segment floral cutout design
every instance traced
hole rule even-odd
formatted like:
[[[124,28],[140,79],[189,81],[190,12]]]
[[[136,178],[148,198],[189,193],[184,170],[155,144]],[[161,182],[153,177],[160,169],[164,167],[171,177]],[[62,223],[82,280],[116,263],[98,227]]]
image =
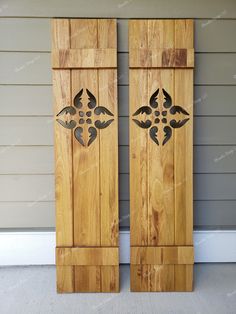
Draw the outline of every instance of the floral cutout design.
[[[162,123],[163,127],[164,134],[164,138],[161,145],[165,145],[168,142],[172,135],[172,129],[179,128],[186,124],[189,118],[182,119],[177,121],[176,117],[173,117],[177,114],[182,114],[186,116],[190,116],[188,112],[180,106],[173,105],[171,96],[167,93],[165,89],[161,89],[164,97],[164,101],[163,104],[164,110],[160,111],[158,108],[159,104],[158,103],[159,88],[151,95],[148,106],[141,106],[133,115],[133,121],[140,127],[145,129],[149,129],[149,134],[151,139],[159,146],[158,132],[159,128],[159,123]],[[150,116],[150,119],[145,119],[145,121],[136,118],[141,114],[146,114],[147,117]]]
[[[113,113],[105,107],[97,105],[97,101],[94,95],[86,88],[86,91],[88,98],[87,106],[84,105],[82,101],[83,89],[81,89],[75,97],[73,102],[75,106],[67,106],[62,109],[57,115],[57,117],[61,117],[65,115],[67,119],[69,114],[69,119],[65,120],[65,121],[59,118],[56,119],[57,122],[65,128],[70,129],[74,129],[74,136],[82,146],[89,146],[93,143],[96,138],[98,133],[97,129],[104,129],[110,125],[114,120],[113,118],[108,120],[100,119],[96,118],[102,115],[112,117],[114,117]],[[87,143],[85,143],[84,134],[85,129],[87,129],[89,136]],[[78,113],[78,119],[76,114]]]

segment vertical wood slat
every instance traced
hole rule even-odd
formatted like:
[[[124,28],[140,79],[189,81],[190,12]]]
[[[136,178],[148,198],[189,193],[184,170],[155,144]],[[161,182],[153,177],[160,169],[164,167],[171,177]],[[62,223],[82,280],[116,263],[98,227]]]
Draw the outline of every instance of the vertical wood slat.
[[[147,173],[147,134],[141,129],[133,127],[132,115],[139,107],[141,103],[143,105],[148,103],[148,81],[147,70],[143,69],[138,70],[134,69],[129,72],[130,87],[129,96],[129,102],[130,118],[129,122],[130,134],[130,197],[131,201],[130,218],[130,239],[131,245],[148,245],[148,235],[146,231],[148,228],[148,207],[146,201],[148,193],[147,186],[147,182],[148,178]],[[147,46],[147,32],[144,31],[147,27],[147,21],[143,21],[143,23],[129,23],[129,47],[138,48],[141,46]]]
[[[142,55],[135,53],[130,53],[130,68],[129,72],[130,82],[130,165],[131,237],[131,252],[133,247],[144,246],[148,247],[159,246],[177,246],[192,245],[192,160],[192,132],[193,72],[192,68],[170,68],[168,59],[166,62],[166,68],[158,63],[156,68],[144,60],[149,60],[149,53],[155,58],[154,53],[162,53],[167,57],[171,49],[193,49],[193,22],[189,20],[134,20],[129,22],[129,45],[130,51],[142,50]],[[144,265],[131,265],[131,290],[136,291],[190,291],[192,287],[192,277],[193,265]],[[149,106],[149,98],[159,87],[158,101],[159,119],[157,136],[159,145],[152,141],[149,134],[149,129],[142,129],[133,122],[133,114],[140,106]],[[162,88],[171,95],[173,105],[177,105],[188,111],[190,120],[180,129],[172,129],[172,136],[166,144],[162,145],[165,135],[164,128],[171,121],[167,119],[167,124],[162,121],[161,111],[167,110],[163,105],[165,99]],[[142,121],[151,120],[153,127],[156,117],[153,115],[146,115],[145,113],[134,117]],[[179,113],[176,119],[182,119],[187,117]]]
[[[73,200],[72,229],[73,243],[65,246],[84,247],[118,247],[118,147],[117,124],[117,72],[115,63],[111,69],[98,68],[94,69],[81,68],[81,63],[78,69],[70,69],[66,66],[61,70],[54,69],[54,71],[68,72],[70,76],[69,88],[71,91],[70,102],[72,106],[75,97],[82,88],[84,90],[81,99],[85,113],[90,110],[87,106],[89,101],[86,88],[96,97],[97,106],[104,106],[113,113],[113,123],[107,128],[101,130],[97,129],[97,138],[89,145],[82,146],[74,135],[74,131],[66,130],[58,126],[62,133],[70,134],[72,144],[70,148],[70,160],[72,172],[72,184],[70,189]],[[94,19],[79,19],[63,20],[55,19],[53,25],[61,24],[66,29],[70,36],[70,41],[65,40],[67,44],[62,47],[55,46],[58,49],[84,49],[111,48],[116,49],[116,21],[111,19],[98,20]],[[88,266],[69,266],[73,271],[73,292],[117,292],[119,288],[119,271],[118,266]],[[58,291],[71,292],[71,288],[62,289],[59,281],[66,282],[65,277],[61,272],[63,266],[58,266]],[[86,144],[90,140],[88,129],[92,124],[84,127],[83,139]],[[53,42],[60,40],[61,32],[58,31],[54,36]],[[77,113],[73,118],[79,126],[80,117]],[[104,113],[97,117],[104,122]],[[94,125],[95,119],[92,114],[91,119]],[[57,233],[61,232],[59,226]],[[69,204],[64,204],[64,208]]]
[[[73,246],[73,199],[72,186],[73,182],[72,167],[72,133],[70,130],[64,131],[59,124],[55,120],[54,124],[55,152],[55,170],[56,209],[56,246]],[[55,115],[62,110],[64,106],[69,106],[71,102],[70,71],[68,70],[57,70],[53,72],[53,103]],[[70,47],[69,20],[66,19],[62,20],[57,19],[53,21],[52,26],[53,41],[52,42],[52,49],[65,49]],[[57,266],[57,286],[58,292],[74,292],[74,266]]]

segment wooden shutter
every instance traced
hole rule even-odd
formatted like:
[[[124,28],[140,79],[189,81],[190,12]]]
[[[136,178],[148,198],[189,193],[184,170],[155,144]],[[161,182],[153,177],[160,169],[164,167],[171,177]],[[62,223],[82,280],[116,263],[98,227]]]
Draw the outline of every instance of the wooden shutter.
[[[59,292],[115,292],[119,291],[118,220],[118,152],[117,117],[117,52],[116,19],[53,19],[53,44],[52,55],[55,126],[56,195],[56,242],[57,288]]]
[[[193,112],[193,72],[194,62],[193,39],[193,20],[131,20],[129,24],[129,50],[130,110],[130,191],[131,213],[131,291],[192,291],[193,263],[193,243],[192,239],[193,223],[193,184],[192,180]]]

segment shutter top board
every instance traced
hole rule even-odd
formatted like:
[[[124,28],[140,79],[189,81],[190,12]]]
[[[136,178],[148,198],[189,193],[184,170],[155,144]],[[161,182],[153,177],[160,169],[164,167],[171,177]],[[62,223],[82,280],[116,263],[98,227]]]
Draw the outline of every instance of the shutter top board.
[[[92,19],[86,20],[80,20],[81,22],[77,20],[55,19],[53,23],[54,33],[55,35],[52,50],[52,69],[76,69],[89,68],[87,69],[96,68],[117,68],[117,62],[116,19],[111,19],[107,20],[103,19],[99,20]],[[64,40],[58,45],[56,38],[63,36]],[[73,35],[80,33],[76,36],[76,41]],[[110,27],[106,27],[109,21]],[[90,22],[86,25],[86,21]]]
[[[193,20],[131,20],[129,23],[129,29],[132,36],[129,42],[129,68],[194,68],[194,59],[193,38],[191,30],[193,29]]]

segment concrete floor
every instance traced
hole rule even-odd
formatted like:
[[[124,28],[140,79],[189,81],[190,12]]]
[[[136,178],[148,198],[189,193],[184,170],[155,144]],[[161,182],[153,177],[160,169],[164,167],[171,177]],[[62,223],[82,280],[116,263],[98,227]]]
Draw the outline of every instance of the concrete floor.
[[[118,294],[71,294],[57,295],[55,287],[55,266],[5,267],[0,268],[0,314],[32,314],[39,313],[45,314],[49,313],[86,314],[95,313],[124,314],[128,313],[133,314],[171,313],[175,314],[182,313],[190,314],[195,313],[206,313],[236,314],[236,264],[197,264],[195,267],[195,287],[193,293],[129,293],[129,266],[121,266],[121,292]]]

